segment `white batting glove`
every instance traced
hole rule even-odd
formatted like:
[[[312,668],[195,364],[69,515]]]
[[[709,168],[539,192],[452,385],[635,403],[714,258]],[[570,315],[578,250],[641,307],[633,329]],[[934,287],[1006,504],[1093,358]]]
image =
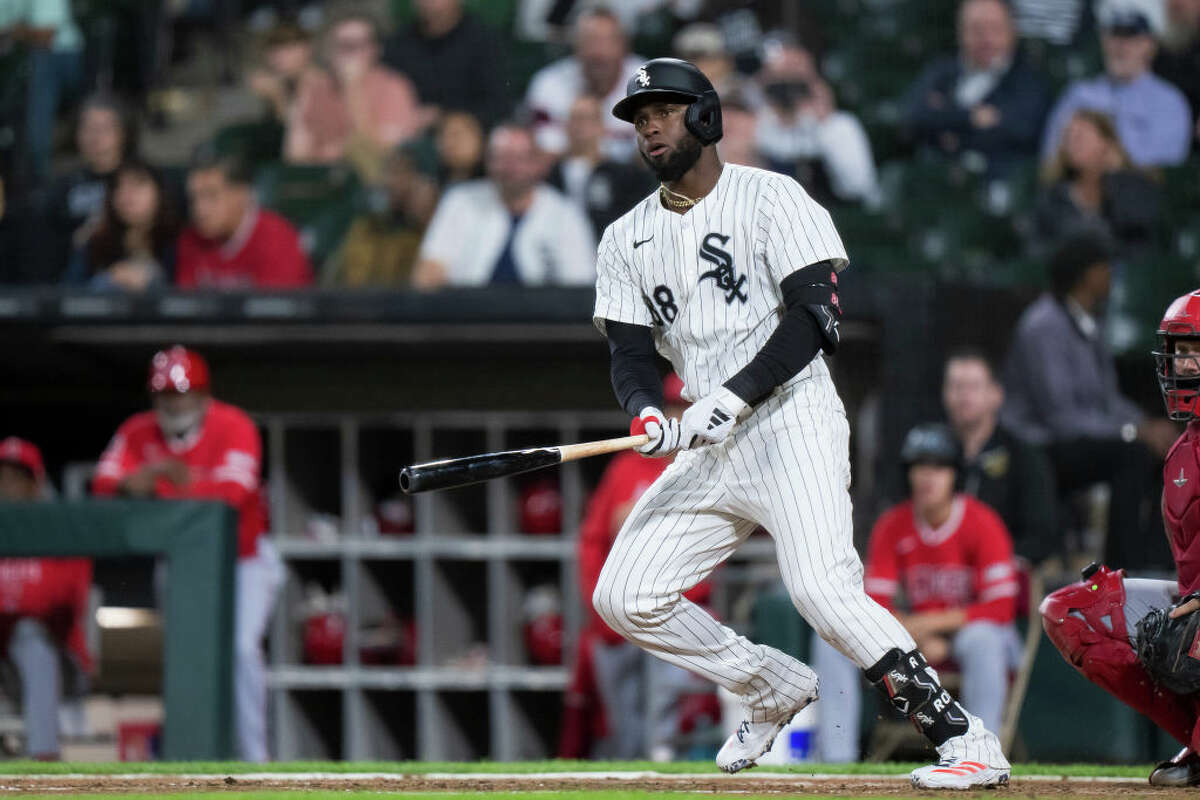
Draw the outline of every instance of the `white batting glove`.
[[[647,443],[634,449],[643,455],[658,458],[667,456],[679,447],[680,437],[680,425],[677,419],[667,417],[656,407],[645,407],[631,423],[630,435],[647,434],[650,438]]]
[[[739,417],[749,406],[730,390],[723,386],[694,403],[684,412],[681,422],[681,448],[691,449],[708,444],[720,443],[728,437]]]

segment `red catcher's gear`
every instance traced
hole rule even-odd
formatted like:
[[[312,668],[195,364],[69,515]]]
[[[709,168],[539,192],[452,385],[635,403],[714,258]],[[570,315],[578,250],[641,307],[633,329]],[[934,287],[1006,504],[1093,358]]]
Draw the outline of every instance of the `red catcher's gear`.
[[[1200,339],[1200,289],[1175,299],[1167,309],[1158,330],[1159,346],[1153,353],[1155,358],[1157,375],[1168,414],[1171,419],[1180,421],[1193,419],[1200,411],[1200,376],[1179,376],[1177,369],[1178,360],[1193,357],[1176,355],[1176,343],[1179,338]]]
[[[23,467],[31,473],[35,481],[40,484],[44,480],[45,474],[44,463],[39,449],[32,443],[16,437],[8,437],[0,442],[0,462],[11,463]]]
[[[176,485],[162,475],[157,478],[154,493],[156,498],[219,500],[231,506],[239,513],[238,556],[245,558],[257,554],[257,541],[267,527],[260,495],[261,440],[254,422],[239,408],[211,399],[203,420],[196,434],[181,442],[166,440],[153,411],[140,412],[123,423],[101,457],[93,483],[93,493],[102,496],[116,495],[123,480],[145,465],[172,459],[182,462],[189,470],[186,484]]]
[[[1162,513],[1178,575],[1179,592],[1185,594],[1200,589],[1200,501],[1200,418],[1192,422],[1171,448],[1164,463],[1162,503]]]
[[[168,392],[185,393],[191,391],[206,391],[210,389],[209,369],[204,359],[198,354],[182,346],[177,345],[168,349],[156,353],[151,360],[148,382],[148,388],[151,393]]]
[[[1125,594],[1123,570],[1113,571],[1103,566],[1085,581],[1059,589],[1045,598],[1040,607],[1044,628],[1057,649],[1086,678],[1150,719],[1186,746],[1190,743],[1195,722],[1195,713],[1192,701],[1157,687],[1138,661],[1128,638],[1124,613]]]

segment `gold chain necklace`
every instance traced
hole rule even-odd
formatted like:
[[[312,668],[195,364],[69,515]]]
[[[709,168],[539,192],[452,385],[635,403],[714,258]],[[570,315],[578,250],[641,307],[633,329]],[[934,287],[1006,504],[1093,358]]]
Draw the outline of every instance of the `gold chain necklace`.
[[[660,184],[660,197],[661,201],[670,206],[676,208],[690,208],[696,205],[700,199],[694,199],[670,189],[664,184]]]

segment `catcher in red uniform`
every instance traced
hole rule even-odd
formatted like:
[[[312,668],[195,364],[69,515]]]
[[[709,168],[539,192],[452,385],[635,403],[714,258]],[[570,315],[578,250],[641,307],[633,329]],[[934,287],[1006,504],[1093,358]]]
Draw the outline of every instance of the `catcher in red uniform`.
[[[1093,564],[1084,570],[1083,582],[1062,588],[1045,598],[1040,609],[1047,634],[1060,652],[1083,675],[1150,719],[1185,746],[1175,758],[1156,767],[1148,779],[1156,786],[1200,786],[1200,700],[1200,613],[1200,558],[1200,386],[1200,290],[1177,298],[1168,308],[1158,331],[1159,347],[1154,353],[1158,379],[1170,419],[1189,422],[1186,429],[1170,450],[1165,461],[1162,509],[1166,531],[1177,570],[1177,581],[1124,578],[1124,572]]]
[[[82,691],[93,661],[84,636],[92,574],[91,560],[80,558],[0,558],[0,653],[15,666],[20,681],[26,753],[37,760],[58,760],[58,710],[64,690]],[[0,502],[27,502],[45,499],[45,473],[41,453],[34,444],[12,436],[0,442]]]

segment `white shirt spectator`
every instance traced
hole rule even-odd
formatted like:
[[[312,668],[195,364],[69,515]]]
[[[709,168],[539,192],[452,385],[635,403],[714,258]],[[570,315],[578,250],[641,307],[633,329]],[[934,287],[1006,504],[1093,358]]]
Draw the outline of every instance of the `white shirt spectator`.
[[[576,57],[567,57],[554,62],[539,70],[532,78],[526,97],[526,103],[536,116],[537,141],[540,148],[550,153],[561,154],[568,148],[565,125],[571,106],[577,97],[587,91],[581,67]],[[636,138],[631,125],[606,114],[604,152],[610,159],[626,162],[631,161],[636,151]],[[632,54],[625,57],[622,69],[622,77],[603,100],[605,109],[610,109],[625,96],[626,82],[647,59]]]
[[[480,286],[488,284],[512,231],[513,219],[490,180],[476,180],[457,185],[446,192],[438,205],[420,248],[419,258],[440,263],[444,267],[447,286]],[[595,279],[596,243],[588,220],[575,204],[551,187],[541,185],[534,189],[534,200],[522,217],[512,243],[512,255],[522,285],[591,285]]]

